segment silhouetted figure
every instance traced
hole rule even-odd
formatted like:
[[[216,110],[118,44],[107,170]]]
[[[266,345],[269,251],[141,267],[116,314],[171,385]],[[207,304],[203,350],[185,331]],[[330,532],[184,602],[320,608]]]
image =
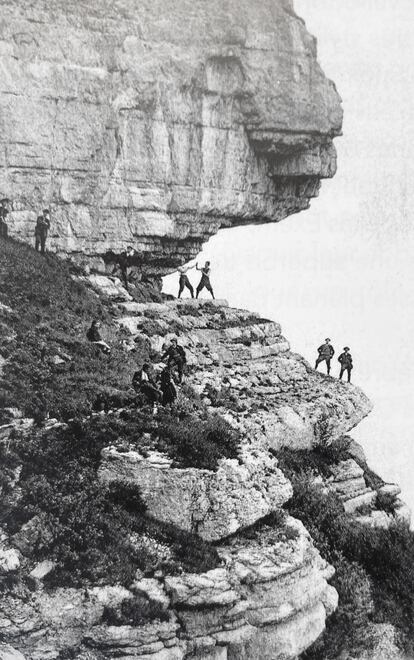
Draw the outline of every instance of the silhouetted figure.
[[[130,246],[128,246],[125,251],[120,253],[117,258],[117,262],[113,272],[115,272],[119,268],[121,275],[122,280],[126,289],[129,290],[129,285],[128,278],[129,272],[128,270],[131,264],[131,260],[135,253],[135,250]]]
[[[174,402],[177,397],[177,392],[174,383],[173,375],[169,366],[167,365],[161,373],[160,378],[160,383],[162,394],[162,405],[168,405]]]
[[[210,276],[211,270],[209,261],[207,261],[203,267],[199,268],[197,263],[196,268],[197,270],[201,271],[202,275],[198,286],[196,292],[196,297],[197,299],[201,291],[205,288],[209,291],[213,299],[215,298],[212,286],[211,287]]]
[[[188,270],[195,268],[195,265],[191,266],[184,267],[178,267],[179,277],[179,287],[178,298],[180,298],[185,288],[189,290],[192,298],[194,298],[194,289],[188,278],[187,274],[186,274]]]
[[[178,381],[181,384],[183,376],[184,366],[186,362],[186,355],[183,347],[179,345],[177,339],[173,338],[171,344],[167,350],[163,354],[161,358],[162,362],[167,359],[167,363],[170,369],[177,369]]]
[[[86,335],[88,340],[92,343],[98,346],[105,354],[109,354],[111,350],[109,345],[102,339],[100,332],[101,323],[97,320],[94,320],[88,330]]]
[[[7,217],[9,213],[7,206],[9,202],[8,198],[4,198],[0,200],[0,238],[8,238],[8,232]]]
[[[344,372],[347,371],[347,378],[348,382],[351,382],[351,372],[353,368],[353,362],[351,354],[349,352],[349,347],[344,347],[344,352],[339,356],[338,360],[341,366],[340,370],[339,379],[342,380]]]
[[[143,394],[147,398],[150,403],[155,404],[160,401],[162,397],[162,393],[158,387],[151,373],[150,365],[146,362],[139,371],[135,371],[132,381],[133,386],[136,391]]]
[[[331,360],[335,352],[333,347],[330,342],[332,341],[328,338],[324,342],[318,349],[318,357],[316,361],[315,368],[316,370],[321,362],[326,362],[327,368],[327,374],[330,375],[331,364]]]
[[[35,248],[38,252],[40,248],[41,255],[45,253],[45,249],[46,243],[47,238],[50,227],[50,211],[47,209],[43,209],[42,215],[38,216],[36,223],[35,232]]]

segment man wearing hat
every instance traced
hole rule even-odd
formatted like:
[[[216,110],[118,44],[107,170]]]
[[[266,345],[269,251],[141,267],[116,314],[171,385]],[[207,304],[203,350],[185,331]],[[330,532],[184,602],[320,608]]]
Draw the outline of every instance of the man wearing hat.
[[[42,215],[38,216],[35,229],[35,247],[36,251],[40,251],[43,255],[45,252],[45,246],[48,233],[50,226],[50,213],[49,209],[43,209]]]
[[[7,206],[9,202],[8,198],[4,198],[0,200],[0,238],[8,238],[8,232],[7,217],[9,213]]]
[[[322,362],[326,362],[327,368],[327,374],[330,375],[330,366],[331,360],[335,352],[333,347],[330,342],[332,341],[328,338],[326,338],[325,343],[321,345],[318,349],[318,356],[316,361],[315,368],[317,371],[318,365]]]
[[[351,371],[353,367],[353,362],[351,354],[349,352],[349,347],[344,347],[344,352],[339,356],[338,360],[341,366],[339,378],[341,381],[345,371],[347,371],[348,382],[351,382]]]

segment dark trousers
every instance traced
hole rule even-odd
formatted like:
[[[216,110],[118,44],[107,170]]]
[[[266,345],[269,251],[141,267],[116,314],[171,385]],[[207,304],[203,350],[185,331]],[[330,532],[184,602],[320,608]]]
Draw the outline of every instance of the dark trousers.
[[[352,368],[350,367],[345,366],[341,366],[340,372],[339,379],[342,380],[344,372],[346,371],[347,373],[347,378],[348,382],[351,382],[351,372]]]
[[[0,221],[0,237],[3,238],[7,238],[8,236],[8,227],[7,223],[1,220]]]
[[[171,368],[173,371],[175,369],[177,373],[178,381],[180,384],[182,382],[184,366],[184,360],[178,359],[179,358],[175,358],[170,360],[168,364]]]
[[[328,357],[319,356],[316,361],[315,368],[316,371],[318,367],[318,365],[322,362],[326,362],[327,367],[327,371],[328,375],[330,374],[331,364],[331,359],[332,358]]]
[[[35,237],[35,248],[38,252],[40,247],[40,251],[43,255],[45,252],[45,248],[47,236],[46,234],[36,234]]]
[[[192,298],[194,298],[194,289],[189,280],[188,277],[180,277],[179,284],[179,289],[178,298],[180,298],[184,290],[184,288],[187,288],[190,292]]]
[[[208,290],[211,295],[213,299],[215,298],[212,286],[211,285],[210,280],[207,278],[202,278],[198,286],[197,285],[196,296],[197,299],[201,291],[205,288]]]
[[[123,282],[126,289],[128,290],[129,286],[128,279],[128,272],[127,267],[120,267],[121,274],[121,278]]]

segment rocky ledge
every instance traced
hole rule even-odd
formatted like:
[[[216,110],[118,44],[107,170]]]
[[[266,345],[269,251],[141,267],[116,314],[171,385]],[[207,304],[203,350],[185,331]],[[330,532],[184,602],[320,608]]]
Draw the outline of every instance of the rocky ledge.
[[[294,660],[319,637],[337,604],[337,592],[328,584],[334,570],[322,559],[302,523],[284,513],[283,506],[292,497],[292,487],[279,465],[277,454],[284,450],[318,450],[346,440],[346,457],[332,463],[319,480],[326,491],[336,491],[356,525],[389,526],[393,519],[409,521],[408,512],[399,498],[398,486],[384,483],[370,472],[360,447],[345,436],[371,409],[370,402],[358,387],[314,371],[304,359],[291,351],[279,325],[250,312],[230,308],[225,301],[190,300],[138,303],[127,294],[116,278],[92,275],[81,279],[109,305],[127,356],[137,343],[145,342],[155,356],[172,337],[177,337],[187,352],[186,386],[210,412],[218,411],[239,433],[237,458],[220,458],[216,470],[177,466],[167,454],[146,447],[141,432],[126,445],[108,444],[102,451],[98,477],[105,482],[124,480],[138,486],[150,517],[214,542],[218,553],[218,567],[199,574],[182,571],[172,575],[162,568],[148,575],[137,571],[134,582],[123,587],[102,585],[88,588],[44,588],[44,579],[53,569],[53,562],[28,563],[26,541],[37,531],[34,518],[15,535],[0,537],[0,575],[12,577],[17,571],[27,572],[27,582],[4,597],[0,605],[0,659],[56,660],[68,653],[77,660],[102,660],[106,658],[173,660],[198,657],[207,660]],[[103,615],[107,608],[119,608],[138,597],[157,609],[157,618],[142,625],[114,625]],[[7,444],[14,429],[26,433],[33,422],[16,416],[0,430],[0,440]],[[388,497],[388,515],[377,503]],[[18,467],[13,482],[15,488],[19,480]],[[184,387],[180,393],[181,402],[186,396]]]
[[[13,200],[9,234],[32,242],[37,212],[46,206],[52,207],[51,249],[102,266],[112,252],[119,252],[131,243],[140,251],[140,269],[151,274],[165,274],[197,254],[203,242],[223,227],[280,220],[309,206],[309,200],[318,194],[321,179],[335,174],[336,156],[332,138],[341,132],[342,112],[335,86],[326,79],[317,62],[316,43],[294,11],[291,0],[265,0],[259,4],[243,0],[167,0],[117,0],[113,3],[35,0],[28,6],[14,0],[1,3],[3,21],[0,26],[0,105],[2,120],[0,159],[0,192]]]
[[[55,589],[52,593],[43,589],[41,579],[37,579],[37,589],[30,594],[7,596],[0,603],[0,633],[4,644],[0,646],[0,659],[56,660],[71,649],[71,657],[77,660],[100,660],[107,658],[154,660],[179,660],[198,657],[207,660],[254,660],[259,657],[265,660],[284,660],[295,658],[323,632],[326,618],[337,606],[337,592],[327,582],[334,572],[320,557],[303,525],[293,518],[288,518],[278,529],[265,529],[256,540],[237,536],[218,548],[223,567],[201,574],[161,575],[157,578],[146,578],[139,575],[129,589],[118,587],[99,587],[87,589]],[[139,626],[103,624],[102,618],[105,606],[115,607],[137,595],[143,596],[149,603],[155,604],[168,620],[154,622]]]

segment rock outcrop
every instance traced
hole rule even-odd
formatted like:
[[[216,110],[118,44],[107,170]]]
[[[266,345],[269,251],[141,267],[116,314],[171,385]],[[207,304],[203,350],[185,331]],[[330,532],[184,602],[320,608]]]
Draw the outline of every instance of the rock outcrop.
[[[224,567],[201,574],[186,574],[153,578],[138,577],[129,589],[118,587],[99,587],[86,589],[62,588],[47,592],[40,584],[35,592],[5,596],[0,604],[0,635],[8,643],[0,646],[0,659],[56,660],[69,652],[77,660],[101,660],[107,658],[154,660],[182,660],[186,657],[221,660],[283,660],[295,658],[323,632],[326,617],[337,607],[337,592],[327,582],[334,572],[320,557],[303,525],[291,517],[276,529],[265,529],[256,540],[239,536],[217,548]],[[140,626],[104,624],[102,618],[105,605],[115,607],[139,594],[168,614],[169,621],[154,621]]]
[[[46,206],[52,208],[51,249],[102,266],[110,251],[118,252],[130,243],[140,250],[139,265],[148,273],[165,274],[197,254],[203,242],[220,229],[247,223],[273,222],[306,208],[319,189],[321,178],[333,176],[337,164],[332,138],[341,132],[342,113],[338,93],[317,64],[315,39],[309,35],[302,20],[294,14],[292,0],[265,0],[259,4],[243,0],[170,0],[95,2],[36,0],[25,7],[17,0],[1,1],[0,52],[0,115],[1,119],[0,192],[14,201],[9,223],[11,235],[31,242],[37,213]]]

